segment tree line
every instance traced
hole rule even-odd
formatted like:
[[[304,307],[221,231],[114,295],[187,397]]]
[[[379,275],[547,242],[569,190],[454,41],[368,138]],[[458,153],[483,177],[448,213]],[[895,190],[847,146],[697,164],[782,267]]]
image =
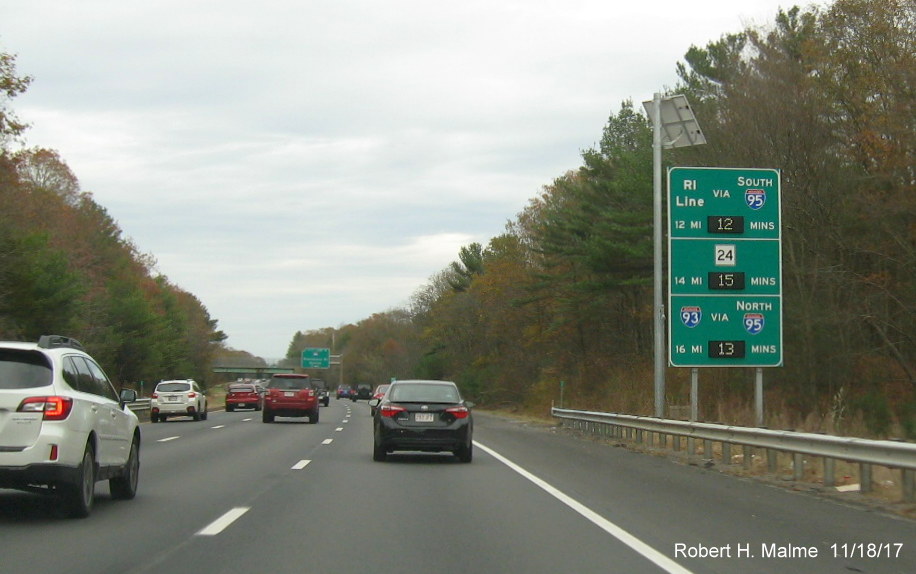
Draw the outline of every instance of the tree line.
[[[828,7],[780,10],[768,26],[729,33],[703,47],[692,46],[676,67],[678,82],[669,92],[687,95],[709,144],[664,152],[666,166],[760,167],[781,169],[783,284],[784,366],[765,371],[767,423],[771,426],[916,437],[916,129],[916,3],[912,0],[838,0]],[[653,413],[653,358],[652,129],[648,118],[626,100],[605,124],[599,143],[581,153],[582,163],[546,185],[487,246],[475,243],[463,247],[454,261],[417,290],[407,308],[378,313],[353,325],[295,333],[286,360],[296,362],[302,347],[331,346],[343,356],[345,381],[377,384],[395,377],[452,378],[479,403],[545,410],[564,386],[566,405],[640,414]],[[753,425],[753,372],[749,368],[702,369],[699,404],[702,419]],[[667,405],[689,404],[689,369],[667,369]]]

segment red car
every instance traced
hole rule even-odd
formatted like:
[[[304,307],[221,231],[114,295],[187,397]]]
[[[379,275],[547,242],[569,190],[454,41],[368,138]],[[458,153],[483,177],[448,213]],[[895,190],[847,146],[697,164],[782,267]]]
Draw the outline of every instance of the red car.
[[[384,396],[390,385],[388,384],[382,384],[377,386],[370,400],[377,400],[381,403],[381,400]],[[370,415],[374,417],[375,411],[375,407],[370,404]]]
[[[252,384],[231,384],[228,389],[225,400],[225,407],[227,412],[231,412],[239,408],[252,408],[256,411],[262,410],[263,402],[263,398],[258,387]]]
[[[309,424],[316,424],[319,420],[319,403],[318,390],[313,387],[309,375],[301,374],[274,374],[267,385],[264,400],[262,415],[263,422],[268,423],[274,422],[275,416],[288,417],[309,417]]]

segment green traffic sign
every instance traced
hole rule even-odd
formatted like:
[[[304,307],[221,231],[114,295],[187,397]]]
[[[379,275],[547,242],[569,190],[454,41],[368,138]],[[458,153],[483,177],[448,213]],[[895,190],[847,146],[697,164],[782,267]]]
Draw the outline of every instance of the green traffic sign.
[[[669,363],[678,367],[753,366],[782,366],[780,174],[776,169],[701,168],[670,168],[668,176]]]
[[[302,368],[321,369],[326,369],[330,368],[330,349],[326,348],[307,348],[302,351],[301,360],[301,364]]]
[[[780,174],[778,170],[770,169],[702,168],[676,168],[669,169],[669,238],[693,238],[734,237],[744,239],[780,239]]]
[[[670,280],[672,294],[714,294],[729,295],[755,294],[780,295],[780,247],[778,241],[717,240],[671,240],[669,255],[672,269]]]
[[[782,346],[781,304],[779,297],[761,296],[729,296],[725,297],[690,295],[677,295],[671,297],[670,341],[670,363],[675,366],[780,366],[782,362],[781,350]]]

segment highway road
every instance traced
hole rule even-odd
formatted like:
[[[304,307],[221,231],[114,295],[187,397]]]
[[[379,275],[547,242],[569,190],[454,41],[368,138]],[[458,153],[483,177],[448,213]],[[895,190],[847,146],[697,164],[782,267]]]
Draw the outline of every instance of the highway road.
[[[159,573],[408,573],[412,574],[606,572],[624,573],[916,573],[916,522],[829,500],[585,440],[549,428],[476,412],[474,462],[465,465],[444,454],[394,454],[384,464],[371,461],[371,420],[367,403],[333,399],[316,426],[295,418],[264,425],[255,411],[211,412],[208,421],[175,420],[159,424],[144,424],[139,493],[134,501],[111,501],[106,483],[99,483],[94,513],[84,521],[60,518],[54,499],[0,489],[0,573],[133,574]]]

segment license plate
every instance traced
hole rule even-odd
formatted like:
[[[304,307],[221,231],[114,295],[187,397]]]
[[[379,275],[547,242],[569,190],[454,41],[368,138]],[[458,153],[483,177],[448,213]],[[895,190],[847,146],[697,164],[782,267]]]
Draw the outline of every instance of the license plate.
[[[178,402],[179,402],[179,397],[177,396],[168,396],[167,398],[167,402],[173,402],[171,403]]]
[[[285,393],[284,391],[284,396],[289,397],[293,397],[297,394],[295,392],[287,391]]]
[[[435,418],[433,413],[415,413],[415,422],[421,422],[425,423],[434,422]]]

